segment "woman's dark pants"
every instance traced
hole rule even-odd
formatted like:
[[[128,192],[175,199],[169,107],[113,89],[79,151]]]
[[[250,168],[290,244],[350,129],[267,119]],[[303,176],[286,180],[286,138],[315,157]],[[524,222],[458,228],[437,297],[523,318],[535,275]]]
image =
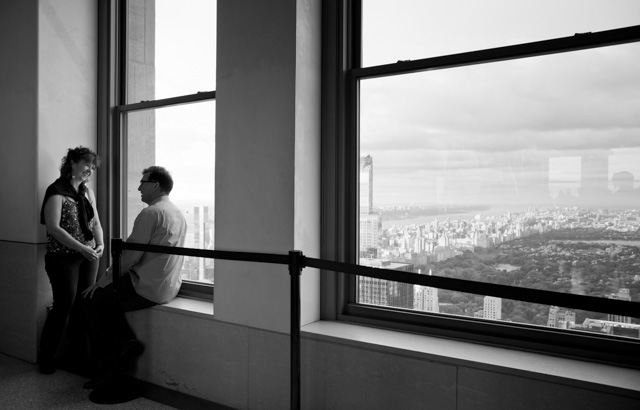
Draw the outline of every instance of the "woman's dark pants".
[[[57,254],[48,252],[45,256],[45,268],[51,284],[53,293],[53,306],[46,319],[41,336],[40,345],[39,364],[46,366],[52,366],[66,326],[68,344],[66,351],[79,357],[73,359],[81,360],[88,358],[88,325],[86,315],[82,303],[82,291],[95,283],[98,266],[98,261],[89,261],[79,254]]]

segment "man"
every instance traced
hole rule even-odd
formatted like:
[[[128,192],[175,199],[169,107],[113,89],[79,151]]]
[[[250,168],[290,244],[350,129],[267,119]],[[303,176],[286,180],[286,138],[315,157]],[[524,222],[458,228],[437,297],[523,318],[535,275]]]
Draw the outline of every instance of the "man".
[[[97,368],[97,377],[85,383],[85,388],[95,388],[107,385],[115,380],[132,366],[133,362],[144,350],[143,344],[137,340],[125,317],[124,312],[137,310],[168,302],[176,296],[181,286],[181,271],[184,256],[136,251],[124,250],[121,259],[121,274],[118,285],[118,307],[114,304],[113,289],[112,267],[92,286],[86,289],[83,294],[89,317],[92,355]],[[181,212],[168,198],[173,186],[173,181],[169,172],[163,167],[153,166],[143,170],[141,180],[138,189],[141,193],[141,200],[148,205],[136,218],[131,234],[126,241],[132,243],[183,247],[187,229],[186,219]],[[113,331],[116,330],[119,347],[119,358],[115,354],[116,339]],[[114,317],[116,317],[116,328],[114,329]],[[115,368],[115,363],[120,364],[119,368]]]

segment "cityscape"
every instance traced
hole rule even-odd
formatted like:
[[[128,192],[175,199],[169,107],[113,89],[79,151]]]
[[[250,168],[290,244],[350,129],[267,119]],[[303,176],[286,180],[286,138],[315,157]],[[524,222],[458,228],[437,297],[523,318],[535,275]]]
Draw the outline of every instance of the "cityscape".
[[[214,232],[213,205],[203,205],[197,206],[191,205],[180,205],[187,222],[187,236],[185,239],[185,247],[189,248],[210,250],[214,250]],[[190,256],[184,257],[181,279],[186,280],[214,284],[214,259],[203,258]]]
[[[373,162],[371,156],[361,158],[359,244],[361,265],[373,267],[521,287],[640,302],[640,208],[583,206],[568,203],[521,206],[457,205],[401,205],[373,206]],[[640,318],[583,311],[463,293],[366,277],[358,277],[358,299],[360,303],[426,312],[465,316],[566,329],[605,333],[617,336],[640,338]],[[214,249],[214,232],[213,205],[181,205],[189,227],[185,247],[199,249]],[[184,280],[214,284],[214,259],[185,257],[182,274]]]
[[[624,206],[595,207],[564,203],[523,206],[512,212],[507,208],[478,205],[449,205],[446,209],[441,206],[417,205],[373,207],[373,162],[371,156],[361,157],[360,178],[360,265],[476,281],[640,302],[640,210]],[[617,336],[640,338],[640,319],[522,302],[364,277],[358,277],[358,299],[360,303],[429,312],[507,321],[566,329],[605,333]]]

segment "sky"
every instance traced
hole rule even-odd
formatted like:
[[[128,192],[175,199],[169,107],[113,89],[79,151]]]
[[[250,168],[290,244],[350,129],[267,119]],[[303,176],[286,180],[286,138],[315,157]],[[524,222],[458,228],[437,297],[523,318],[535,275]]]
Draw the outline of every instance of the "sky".
[[[160,99],[182,95],[194,94],[200,91],[215,91],[216,87],[215,83],[216,51],[215,44],[216,0],[156,0],[156,98]],[[178,203],[190,205],[213,205],[215,172],[214,164],[215,150],[215,101],[206,103],[190,104],[158,110],[156,117],[156,162],[164,166],[171,171],[175,182],[172,198]]]
[[[566,191],[578,196],[585,158],[593,163],[606,157],[608,189],[615,189],[610,181],[615,172],[629,171],[640,181],[640,45],[632,44],[566,54],[362,81],[361,88],[361,155],[372,155],[374,166],[374,204],[501,202],[542,200]],[[640,0],[540,0],[533,2],[457,0],[440,1],[410,0],[363,0],[363,65],[369,66],[541,40],[640,24]],[[156,76],[156,98],[215,90],[215,0],[156,0],[157,25]],[[213,197],[215,102],[203,107],[195,103],[179,108],[157,111],[158,163],[166,164],[178,182],[172,196],[197,201]],[[536,199],[524,194],[536,191]]]

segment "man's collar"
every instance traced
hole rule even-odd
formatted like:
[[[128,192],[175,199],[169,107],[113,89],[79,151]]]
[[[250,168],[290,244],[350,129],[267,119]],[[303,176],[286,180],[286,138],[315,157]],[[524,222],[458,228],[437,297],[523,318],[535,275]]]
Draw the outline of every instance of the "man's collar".
[[[149,203],[149,206],[153,205],[161,201],[168,200],[168,196],[167,194],[163,194],[155,199]]]

